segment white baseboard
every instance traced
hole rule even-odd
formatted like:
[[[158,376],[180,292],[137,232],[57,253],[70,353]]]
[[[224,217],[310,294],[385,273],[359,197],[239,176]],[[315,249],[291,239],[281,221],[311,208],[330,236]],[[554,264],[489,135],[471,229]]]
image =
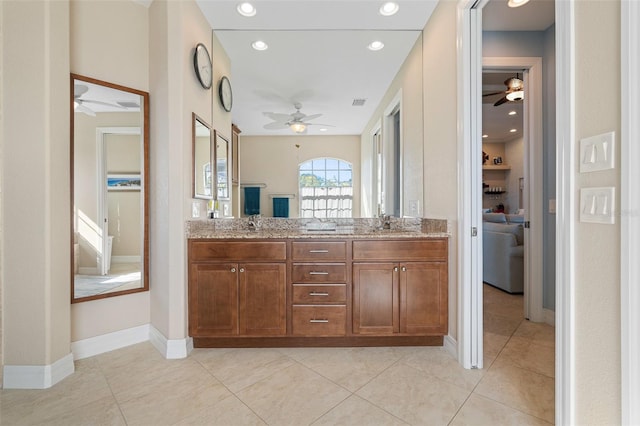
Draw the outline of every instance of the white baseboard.
[[[555,311],[552,311],[548,309],[543,309],[543,320],[545,323],[555,327],[556,322],[555,319],[556,319],[556,315]]]
[[[154,327],[150,325],[149,337],[150,341],[157,350],[167,359],[177,359],[186,358],[193,349],[193,339],[190,337],[183,339],[168,339],[159,331]]]
[[[40,366],[35,366],[5,365],[3,369],[3,389],[46,389],[51,387],[75,372],[73,355],[70,353],[52,364]]]
[[[78,270],[78,274],[83,275],[97,275],[99,274],[98,269],[97,267],[79,267]]]
[[[118,263],[116,264],[129,263],[141,263],[141,257],[139,256],[112,256],[111,259],[111,264]]]
[[[458,350],[457,341],[450,335],[446,335],[445,337],[444,335],[443,347],[446,351],[452,355],[457,361],[458,357]]]
[[[74,359],[82,359],[125,347],[129,346],[149,340],[150,331],[150,324],[143,325],[106,334],[74,342],[70,343]]]

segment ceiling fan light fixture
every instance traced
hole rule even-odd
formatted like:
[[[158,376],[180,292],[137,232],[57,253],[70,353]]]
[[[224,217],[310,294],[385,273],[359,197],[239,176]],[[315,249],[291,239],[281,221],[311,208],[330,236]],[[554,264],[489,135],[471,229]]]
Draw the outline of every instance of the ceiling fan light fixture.
[[[507,94],[506,97],[509,101],[519,101],[524,99],[524,91],[522,90],[516,90],[518,91],[514,91]]]
[[[386,2],[379,8],[379,13],[384,16],[391,16],[397,13],[399,9],[399,5],[397,3],[393,2]]]
[[[300,122],[293,122],[288,126],[296,133],[302,133],[306,130],[306,126],[304,123]]]
[[[237,10],[240,15],[247,17],[251,17],[256,15],[256,10],[254,6],[251,3],[247,2],[242,2],[244,3],[240,3],[237,7]]]
[[[372,42],[367,46],[369,50],[373,51],[377,51],[382,49],[383,47],[384,49],[384,43],[376,40]]]
[[[508,6],[511,8],[516,8],[524,5],[530,1],[528,0],[509,0],[508,2]]]
[[[263,51],[268,49],[268,44],[261,40],[256,40],[251,45],[253,49],[259,51]]]

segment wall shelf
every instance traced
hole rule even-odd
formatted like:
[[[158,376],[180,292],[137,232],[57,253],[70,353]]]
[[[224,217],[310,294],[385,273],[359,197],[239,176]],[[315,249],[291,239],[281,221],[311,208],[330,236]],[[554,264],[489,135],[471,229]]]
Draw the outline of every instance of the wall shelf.
[[[501,164],[499,165],[483,165],[482,168],[484,170],[502,170],[504,171],[509,170],[512,168],[508,165]]]

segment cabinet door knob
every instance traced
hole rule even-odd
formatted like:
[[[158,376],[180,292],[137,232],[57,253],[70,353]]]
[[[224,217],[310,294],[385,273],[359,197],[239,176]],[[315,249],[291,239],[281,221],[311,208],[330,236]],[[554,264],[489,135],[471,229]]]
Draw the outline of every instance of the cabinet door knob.
[[[246,271],[245,270],[244,268],[240,268],[240,272],[242,273]]]
[[[398,267],[394,267],[394,272],[398,272],[399,270],[399,268]]]
[[[233,273],[237,272],[236,271],[236,268],[234,267],[232,267],[230,271]]]
[[[400,269],[404,272],[408,271],[406,270],[408,269],[404,266]]]

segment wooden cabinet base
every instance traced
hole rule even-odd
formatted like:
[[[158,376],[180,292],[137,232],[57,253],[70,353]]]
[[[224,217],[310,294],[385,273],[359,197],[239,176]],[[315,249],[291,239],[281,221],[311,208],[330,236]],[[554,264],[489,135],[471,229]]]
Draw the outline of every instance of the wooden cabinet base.
[[[234,347],[238,348],[283,347],[367,347],[390,346],[443,346],[443,336],[396,336],[358,336],[334,337],[237,337],[193,338],[195,348],[211,348]]]

